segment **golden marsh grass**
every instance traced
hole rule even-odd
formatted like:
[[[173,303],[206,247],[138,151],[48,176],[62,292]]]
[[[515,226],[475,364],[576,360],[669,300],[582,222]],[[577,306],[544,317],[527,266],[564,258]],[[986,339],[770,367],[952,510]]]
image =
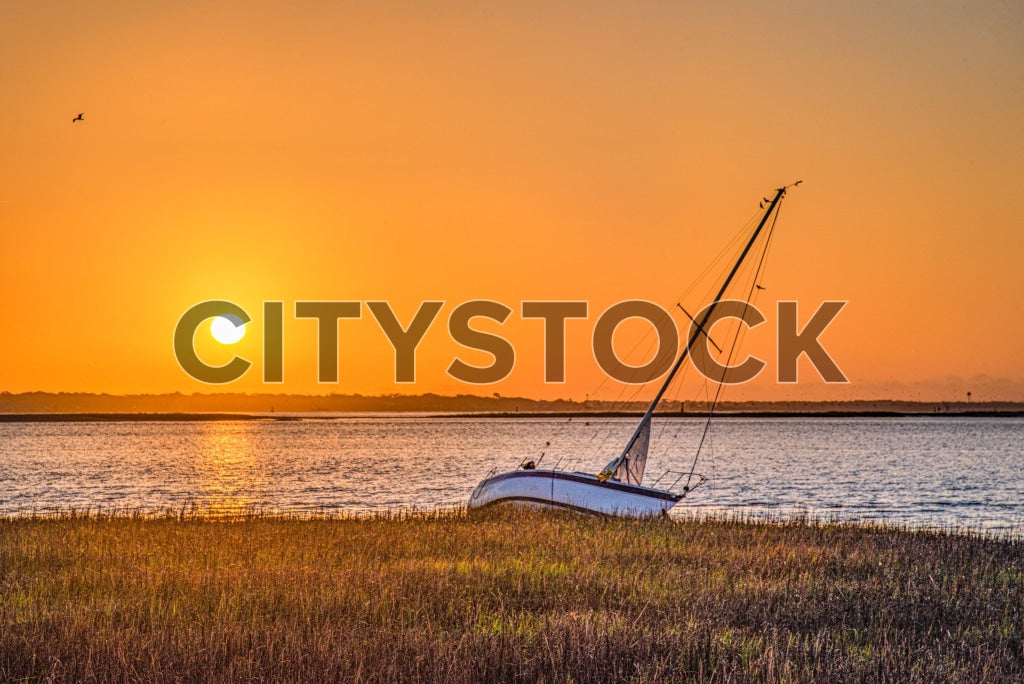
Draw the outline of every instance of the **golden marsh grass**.
[[[476,516],[463,513],[303,519],[253,515],[242,519],[84,515],[0,520],[0,681],[410,681],[443,682],[518,681],[1010,681],[1024,676],[1024,544],[968,534],[801,522],[781,524],[739,520],[620,520],[545,513],[490,510]]]

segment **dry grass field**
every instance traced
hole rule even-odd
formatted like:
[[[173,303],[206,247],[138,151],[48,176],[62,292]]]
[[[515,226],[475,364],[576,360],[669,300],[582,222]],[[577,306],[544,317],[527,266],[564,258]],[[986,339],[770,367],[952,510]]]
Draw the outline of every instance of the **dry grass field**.
[[[308,519],[255,516],[231,520],[98,514],[0,520],[0,681],[150,682],[335,681],[345,682],[862,681],[1007,681],[1024,679],[1024,542],[966,534],[818,523],[729,520],[625,520],[494,509],[478,515],[456,513]]]

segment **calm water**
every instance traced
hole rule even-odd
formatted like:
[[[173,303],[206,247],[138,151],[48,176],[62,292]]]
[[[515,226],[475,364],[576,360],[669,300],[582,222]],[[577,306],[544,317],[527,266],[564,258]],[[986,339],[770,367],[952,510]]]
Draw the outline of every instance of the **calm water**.
[[[35,423],[0,423],[0,514],[95,508],[155,512],[191,507],[212,511],[374,511],[464,505],[477,482],[493,468],[505,470],[544,453],[540,466],[595,472],[616,455],[635,425],[633,419],[475,419],[386,416],[282,421]],[[957,526],[1013,534],[1024,533],[1024,419],[926,418],[894,419],[720,419],[715,422],[696,468],[710,479],[676,507],[678,514],[726,510],[769,514],[803,512],[829,518],[886,521],[917,526]],[[689,471],[703,422],[679,417],[655,423],[646,483],[673,484],[679,471]]]

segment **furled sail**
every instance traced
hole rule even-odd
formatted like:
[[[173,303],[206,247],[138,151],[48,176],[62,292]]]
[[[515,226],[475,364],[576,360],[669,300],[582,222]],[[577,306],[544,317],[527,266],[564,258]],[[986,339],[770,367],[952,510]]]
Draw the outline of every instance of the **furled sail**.
[[[611,462],[602,473],[605,477],[598,476],[602,480],[610,478],[614,480],[636,485],[641,485],[646,464],[649,442],[651,421],[647,420],[631,446],[625,455]]]

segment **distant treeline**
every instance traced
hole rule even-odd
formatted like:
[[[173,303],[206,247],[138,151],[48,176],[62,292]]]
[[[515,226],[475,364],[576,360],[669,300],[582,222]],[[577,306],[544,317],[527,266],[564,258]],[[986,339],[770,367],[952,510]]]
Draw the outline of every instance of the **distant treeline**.
[[[185,394],[180,393],[119,395],[80,393],[18,393],[0,392],[0,414],[25,413],[254,413],[377,412],[498,413],[578,413],[636,412],[646,409],[646,402],[576,401],[569,399],[543,400],[520,397],[433,394],[364,396],[359,394],[305,395],[293,394],[251,394],[235,393]],[[994,413],[1024,410],[1024,402],[925,402],[865,400],[828,402],[776,401],[725,402],[719,403],[718,412],[769,413],[920,413],[924,414],[976,412]],[[658,413],[673,414],[701,414],[709,409],[705,402],[663,401]]]

